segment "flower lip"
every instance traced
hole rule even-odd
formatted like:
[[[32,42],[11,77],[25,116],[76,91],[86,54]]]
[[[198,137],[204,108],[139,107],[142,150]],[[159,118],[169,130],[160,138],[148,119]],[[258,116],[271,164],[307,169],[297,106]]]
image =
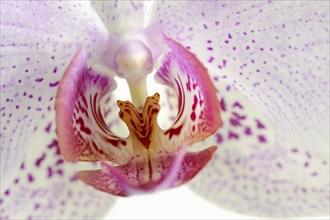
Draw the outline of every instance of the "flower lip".
[[[158,160],[153,162],[155,166],[154,172],[152,175],[158,174],[162,174],[162,176],[153,181],[152,180],[141,184],[139,177],[144,170],[131,163],[121,166],[114,167],[106,162],[101,162],[103,169],[99,170],[86,170],[78,172],[78,178],[84,182],[94,187],[99,190],[118,196],[131,196],[146,193],[150,193],[182,185],[192,179],[208,162],[212,157],[217,148],[214,146],[198,152],[186,152],[186,146],[182,145],[180,149],[175,156],[171,155],[165,159],[158,158]]]
[[[100,190],[115,195],[126,196],[140,192],[151,192],[166,188],[179,186],[193,178],[207,163],[211,158],[216,148],[212,147],[198,152],[188,152],[181,150],[183,145],[187,145],[200,141],[209,136],[221,125],[219,113],[220,111],[214,88],[206,70],[196,57],[181,45],[165,36],[165,41],[171,50],[166,56],[158,73],[162,78],[162,82],[175,89],[179,98],[180,108],[176,121],[170,129],[162,130],[157,123],[157,118],[160,108],[159,102],[160,97],[157,93],[146,99],[143,106],[135,105],[129,102],[118,101],[117,103],[120,109],[119,118],[125,122],[130,132],[128,138],[122,138],[115,135],[107,125],[104,118],[104,105],[114,87],[113,80],[87,67],[84,55],[79,51],[65,73],[60,83],[56,99],[56,119],[61,152],[68,161],[109,161],[114,163],[106,166],[101,170],[88,170],[79,172],[79,178],[84,182]],[[122,53],[132,53],[137,49],[146,48],[139,42],[131,41],[132,45],[122,48]]]

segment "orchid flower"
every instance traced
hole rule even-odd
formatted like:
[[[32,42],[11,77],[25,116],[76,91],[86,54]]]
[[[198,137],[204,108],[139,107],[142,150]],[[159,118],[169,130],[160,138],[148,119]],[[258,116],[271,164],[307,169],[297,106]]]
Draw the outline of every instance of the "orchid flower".
[[[329,211],[329,2],[278,1],[136,1],[1,1],[1,192],[0,207],[1,219],[94,219],[103,217],[113,205],[117,196],[127,196],[175,187],[185,183],[196,193],[217,205],[243,214],[270,217],[294,217],[327,215]],[[131,101],[115,99],[116,77],[126,78],[131,94]],[[163,85],[156,94],[149,94],[147,88],[152,75]],[[129,136],[124,136],[122,120],[129,130]]]

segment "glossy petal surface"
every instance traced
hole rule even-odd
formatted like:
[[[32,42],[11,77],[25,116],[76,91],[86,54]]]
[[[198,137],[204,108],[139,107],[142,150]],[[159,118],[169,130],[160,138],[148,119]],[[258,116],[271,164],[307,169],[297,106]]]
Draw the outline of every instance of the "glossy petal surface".
[[[53,106],[53,100],[59,80],[67,65],[78,48],[84,45],[89,60],[93,61],[98,59],[95,52],[100,50],[100,45],[106,38],[105,29],[92,10],[88,2],[66,1],[68,2],[46,1],[41,3],[36,1],[1,1],[1,126],[1,186],[5,186],[11,182],[14,174],[19,167],[27,150],[26,146],[34,129],[38,122],[42,111],[49,109]]]
[[[98,168],[97,164],[81,164],[65,163],[63,157],[61,156],[57,138],[55,134],[55,124],[53,121],[54,115],[50,112],[46,112],[47,117],[42,119],[37,130],[31,138],[31,141],[27,147],[29,149],[23,162],[21,163],[19,171],[15,173],[14,179],[9,187],[3,188],[0,201],[0,211],[1,219],[78,219],[98,219],[103,217],[114,204],[114,198],[103,193],[97,191],[92,188],[87,186],[79,181],[76,175],[77,171],[84,168]]]

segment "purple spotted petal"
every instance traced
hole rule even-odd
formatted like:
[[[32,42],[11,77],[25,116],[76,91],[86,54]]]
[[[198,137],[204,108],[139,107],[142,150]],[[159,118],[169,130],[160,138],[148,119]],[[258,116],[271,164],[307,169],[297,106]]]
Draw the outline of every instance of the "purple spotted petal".
[[[36,1],[1,1],[1,186],[5,186],[11,182],[14,175],[20,164],[27,149],[25,147],[40,118],[42,112],[53,106],[53,100],[60,77],[78,48],[83,46],[87,52],[88,58],[92,61],[98,59],[95,55],[106,36],[105,29],[87,2],[61,2],[49,1],[41,3]]]
[[[222,112],[223,127],[211,138],[206,141],[205,145],[217,144],[219,149],[211,162],[191,184],[190,187],[199,194],[218,205],[241,213],[261,216],[284,217],[325,215],[329,213],[329,151],[313,150],[297,145],[286,143],[273,128],[271,123],[260,110],[255,107],[243,94],[228,84],[218,82]]]
[[[153,20],[154,9],[153,7],[154,3],[149,1],[135,1],[131,0],[125,1],[104,1],[92,0],[91,3],[92,6],[98,14],[106,27],[111,33],[122,33],[127,31],[131,31],[142,29],[147,27]]]
[[[270,119],[277,132],[290,143],[310,148],[327,148],[329,144],[329,75],[329,1],[323,1],[274,1],[208,2],[202,1],[192,5],[189,1],[175,4],[165,2],[158,13],[157,18],[164,31],[197,54],[198,58],[208,67],[211,74],[215,79],[225,78],[237,88],[245,93]]]
[[[186,2],[164,6],[157,17],[166,32],[192,50],[208,68],[221,95],[220,102],[223,108],[227,108],[227,112],[223,111],[224,126],[206,145],[211,145],[218,141],[219,148],[216,159],[191,186],[202,195],[217,204],[242,213],[266,216],[289,216],[324,215],[329,213],[329,69],[329,2],[283,1],[257,1],[221,2],[201,2],[194,4]],[[225,86],[221,86],[224,79],[241,91],[228,96],[230,91],[226,92]],[[253,102],[245,101],[244,94]],[[244,100],[235,104],[237,98]]]
[[[55,134],[56,125],[53,121],[54,113],[47,112],[46,118],[42,120],[37,130],[31,138],[32,140],[27,147],[29,149],[24,160],[20,165],[20,169],[14,175],[14,180],[6,187],[1,186],[2,191],[0,202],[0,211],[1,219],[79,219],[100,219],[107,213],[114,203],[114,198],[110,196],[95,190],[79,181],[76,175],[77,171],[83,169],[96,169],[99,167],[95,164],[93,165],[65,163],[63,158],[60,153],[58,141]]]

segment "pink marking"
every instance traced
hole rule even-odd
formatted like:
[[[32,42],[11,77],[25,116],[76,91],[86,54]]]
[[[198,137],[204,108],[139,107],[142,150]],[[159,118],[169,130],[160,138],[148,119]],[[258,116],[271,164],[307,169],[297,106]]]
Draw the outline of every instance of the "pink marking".
[[[87,127],[85,127],[84,122],[84,121],[80,116],[76,121],[76,123],[80,125],[80,130],[88,135],[92,134],[91,133],[91,130]]]
[[[224,102],[224,98],[221,98],[220,104],[221,110],[225,112],[227,110],[225,100]]]
[[[194,101],[192,107],[193,112],[196,108],[198,101],[198,99],[196,95],[194,95]]]
[[[58,143],[58,141],[54,139],[52,143],[46,147],[49,149],[55,148],[56,150],[55,154],[58,155],[60,155],[60,151]]]
[[[266,138],[262,135],[260,135],[259,134],[258,139],[260,143],[265,143],[266,142]]]
[[[34,176],[33,178],[32,174],[28,174],[28,182],[33,182],[34,180]]]
[[[233,105],[233,107],[237,107],[238,108],[243,109],[243,107],[239,102],[235,102]]]
[[[231,131],[229,131],[228,135],[228,139],[239,139],[239,135]]]
[[[266,127],[257,119],[255,119],[255,120],[257,124],[257,128],[260,129],[265,129]]]
[[[49,86],[52,87],[56,87],[59,83],[59,81],[53,83],[49,83]]]
[[[217,143],[220,144],[223,142],[223,138],[221,134],[217,133],[216,136]]]
[[[50,121],[45,129],[46,132],[49,133],[50,133],[52,124]]]
[[[195,112],[192,112],[190,116],[191,120],[194,121],[196,120],[196,116]]]
[[[241,126],[240,122],[238,120],[231,118],[230,120],[230,124],[235,127],[240,126]]]
[[[174,135],[178,136],[181,132],[183,125],[182,123],[180,126],[176,128],[172,128],[168,130],[164,133],[165,135],[169,134],[169,139],[170,141],[173,135]]]
[[[43,153],[41,157],[35,161],[35,165],[38,167],[40,167],[40,166],[42,162],[45,158],[46,157],[46,153]]]
[[[53,175],[53,171],[51,167],[48,167],[47,169],[48,175],[47,173],[47,178],[51,178]]]
[[[62,165],[64,162],[64,160],[62,159],[58,159],[56,163],[56,166]]]
[[[245,134],[247,135],[251,135],[252,134],[251,129],[250,127],[246,127],[244,131]]]

